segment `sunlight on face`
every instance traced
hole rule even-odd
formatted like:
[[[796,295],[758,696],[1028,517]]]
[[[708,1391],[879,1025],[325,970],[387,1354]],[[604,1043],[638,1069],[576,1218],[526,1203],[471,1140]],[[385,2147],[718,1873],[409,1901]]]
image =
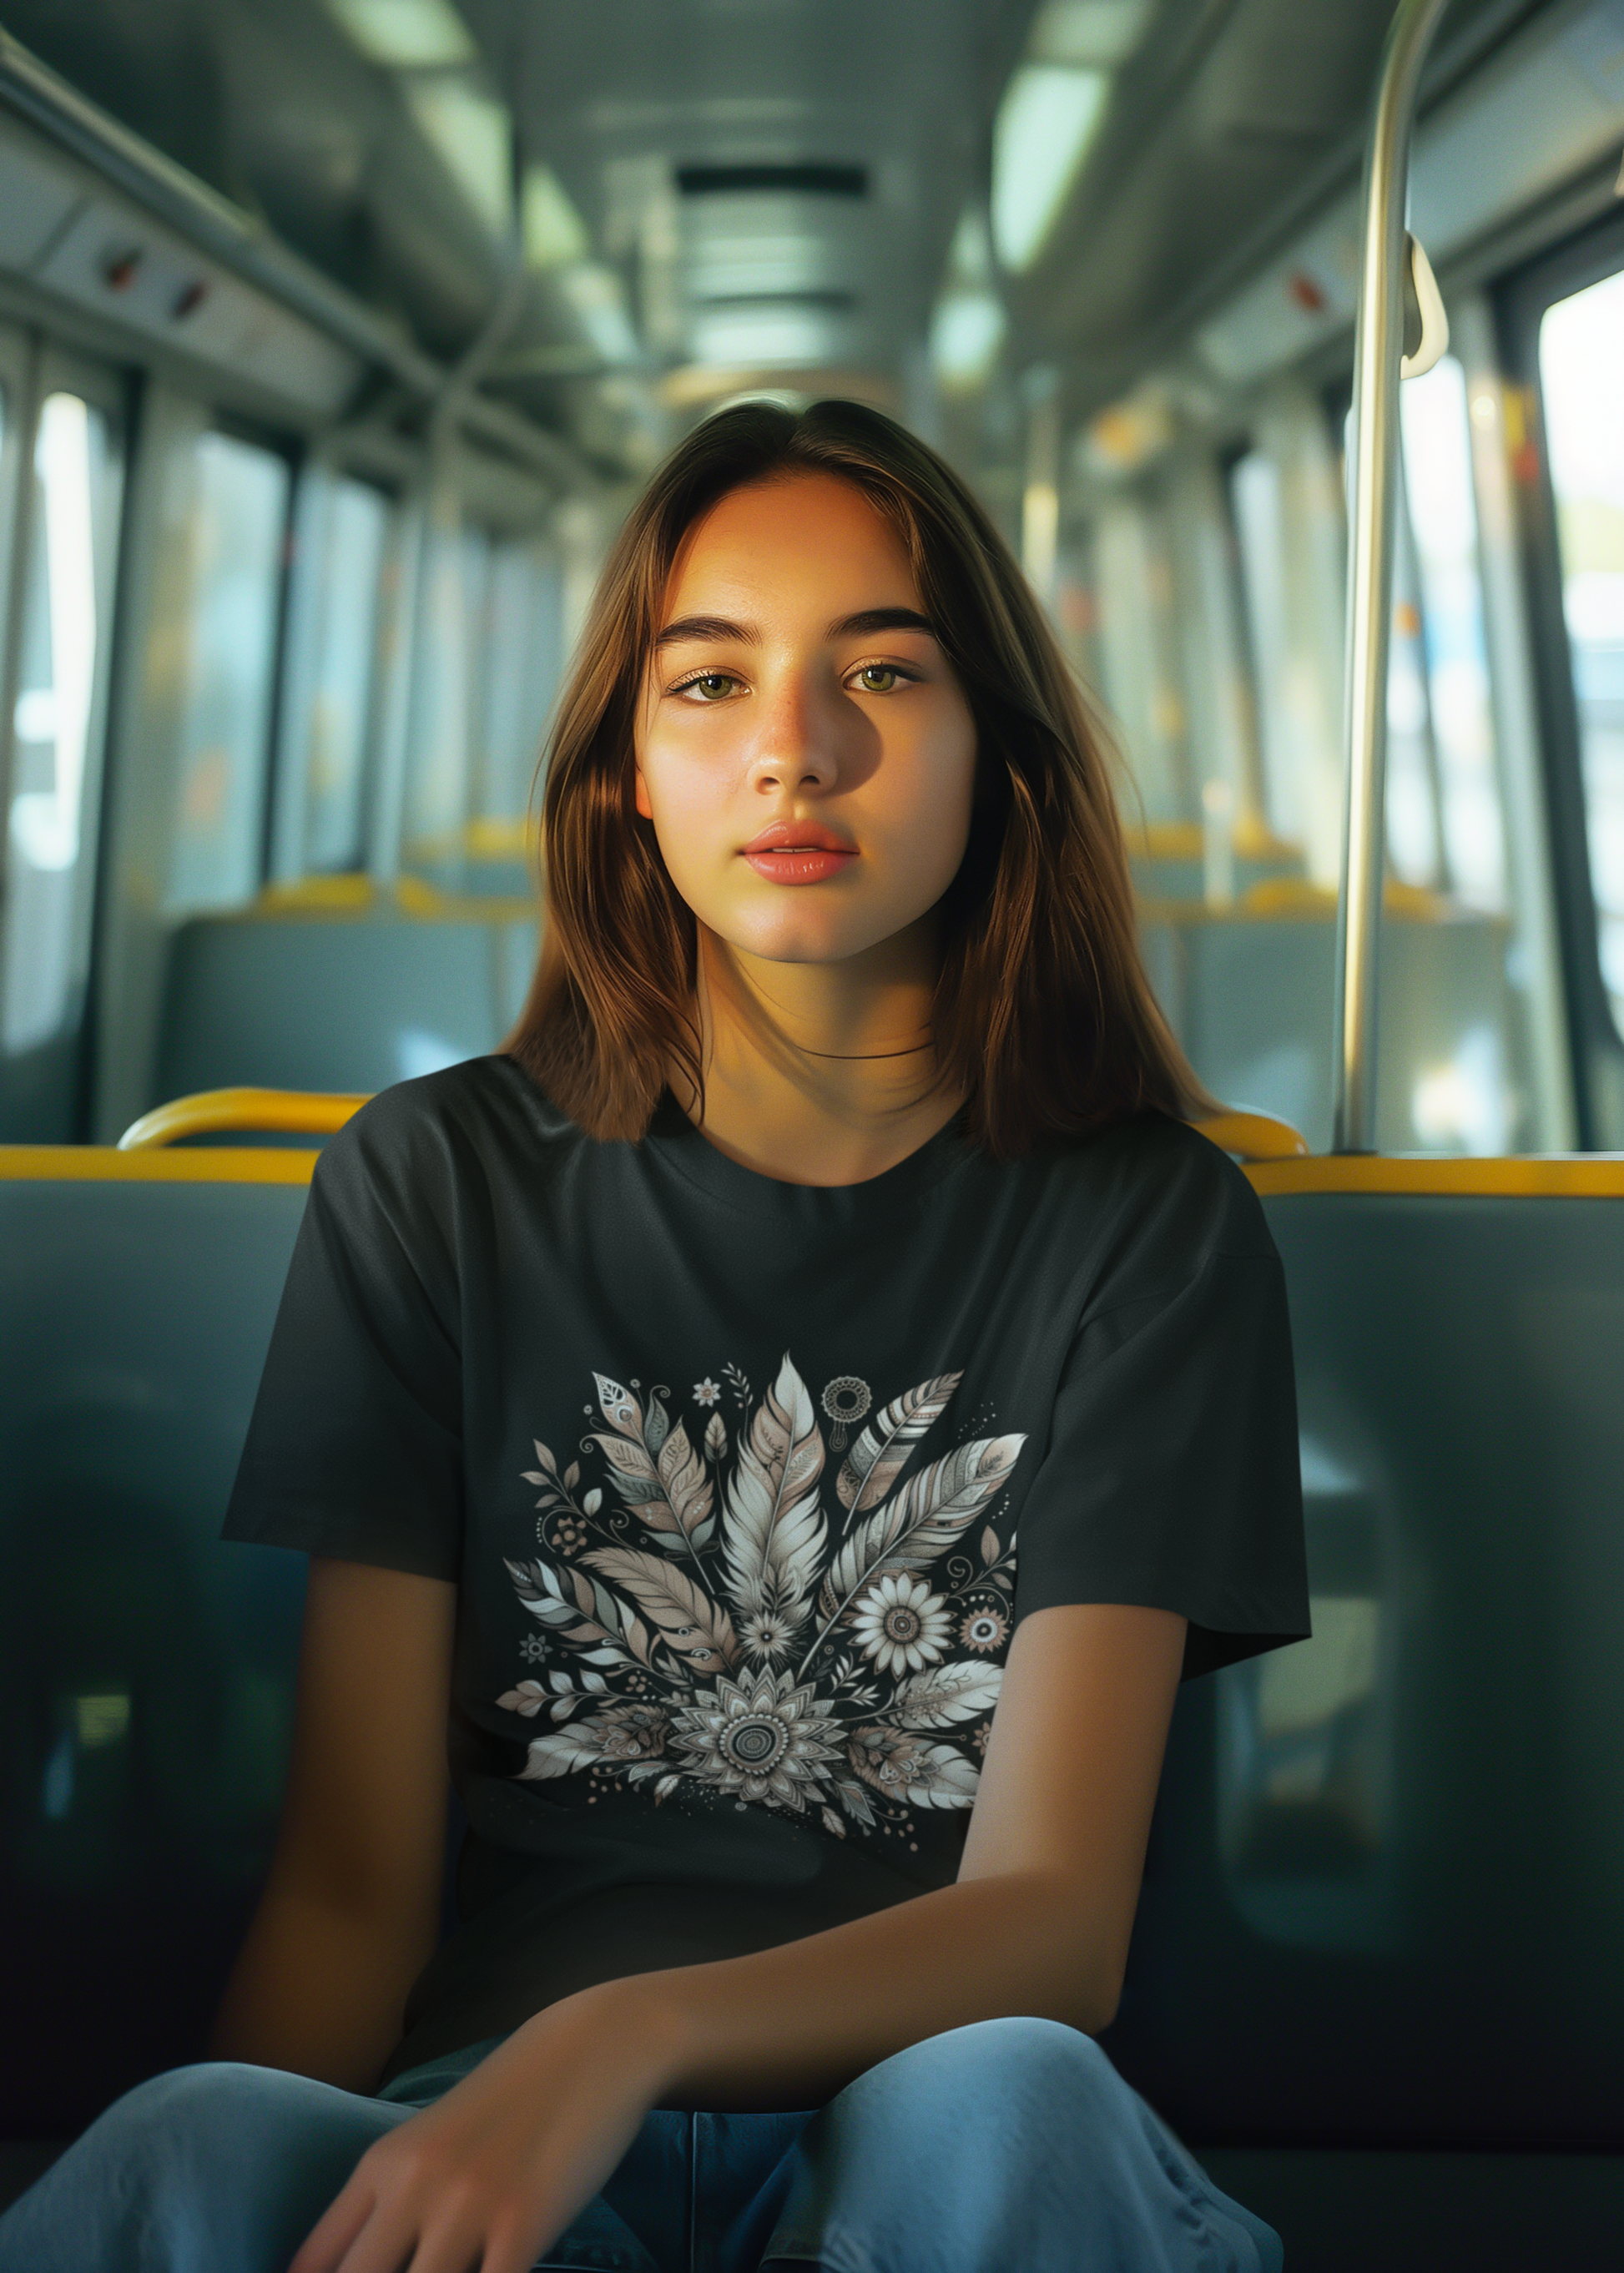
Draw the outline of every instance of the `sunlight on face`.
[[[891,528],[851,484],[816,474],[772,482],[732,492],[691,532],[675,564],[663,612],[664,630],[645,680],[636,736],[636,810],[651,821],[673,882],[700,921],[736,949],[771,961],[822,963],[852,958],[921,922],[952,881],[967,844],[976,750],[974,725],[966,699],[931,633],[906,553]]]

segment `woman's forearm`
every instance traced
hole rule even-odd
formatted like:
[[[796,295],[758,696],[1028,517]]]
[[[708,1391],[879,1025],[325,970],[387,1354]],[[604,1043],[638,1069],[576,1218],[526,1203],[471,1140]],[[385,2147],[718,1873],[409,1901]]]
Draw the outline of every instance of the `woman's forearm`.
[[[820,2104],[867,2067],[926,2037],[975,2021],[1016,2014],[1056,2018],[1092,2033],[1112,2018],[1120,1984],[1121,1954],[1089,1927],[1089,1890],[1074,1879],[1034,1873],[966,1879],[824,1932],[744,1957],[631,1977],[583,1994],[603,2004],[605,2022],[641,2046],[653,2073],[653,2104],[799,2108]]]

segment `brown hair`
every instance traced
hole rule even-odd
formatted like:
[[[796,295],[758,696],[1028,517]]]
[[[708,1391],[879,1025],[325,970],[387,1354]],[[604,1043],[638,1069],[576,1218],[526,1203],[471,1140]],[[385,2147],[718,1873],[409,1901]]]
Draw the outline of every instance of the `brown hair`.
[[[797,414],[764,401],[722,410],[694,430],[658,470],[620,533],[603,573],[551,737],[541,817],[547,915],[542,956],[524,1011],[506,1046],[557,1105],[594,1137],[641,1137],[674,1067],[703,1103],[696,919],[669,879],[650,824],[635,811],[634,716],[673,566],[686,535],[723,497],[741,487],[815,472],[849,481],[898,531],[938,641],[963,688],[978,731],[978,761],[970,838],[961,868],[938,905],[943,955],[930,1020],[941,1078],[967,1092],[967,1131],[990,1155],[1004,1159],[1148,1106],[1180,1116],[1210,1106],[1153,999],[1138,950],[1129,873],[1102,742],[1026,579],[979,504],[944,462],[898,424],[869,408],[831,400]]]

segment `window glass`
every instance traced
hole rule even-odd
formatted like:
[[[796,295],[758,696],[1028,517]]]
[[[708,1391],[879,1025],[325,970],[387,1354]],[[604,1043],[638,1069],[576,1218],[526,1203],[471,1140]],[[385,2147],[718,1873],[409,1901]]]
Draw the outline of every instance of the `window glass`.
[[[1418,586],[1430,735],[1435,768],[1444,869],[1453,896],[1466,905],[1497,913],[1507,905],[1504,834],[1496,765],[1465,381],[1460,361],[1447,355],[1428,373],[1403,383],[1400,394],[1404,484],[1409,510],[1408,545]],[[1401,669],[1402,637],[1395,641],[1395,669]]]
[[[177,800],[169,901],[170,913],[238,904],[253,896],[260,881],[268,746],[289,478],[286,461],[267,449],[210,431],[199,438],[191,470],[184,675],[179,704]]]
[[[378,616],[389,516],[388,502],[374,487],[354,479],[316,472],[300,541],[300,570],[306,582],[298,600],[302,655],[290,672],[289,715],[283,761],[293,775],[296,837],[284,865],[291,874],[342,872],[360,866],[363,856],[365,800],[378,649]]]
[[[1553,305],[1542,319],[1539,343],[1540,379],[1561,559],[1564,611],[1570,643],[1601,966],[1617,1023],[1624,1031],[1624,273],[1616,274]]]
[[[555,554],[540,544],[520,541],[501,544],[492,553],[483,626],[485,659],[475,716],[473,807],[476,822],[521,828],[529,806],[544,733],[562,666],[563,575]]]
[[[451,506],[441,500],[431,518],[423,570],[424,583],[416,644],[404,837],[405,857],[413,866],[438,870],[458,858],[468,814],[470,756],[479,693],[479,628],[485,611],[491,544],[484,531],[462,521]]]
[[[106,413],[74,394],[59,390],[41,403],[36,431],[17,699],[13,722],[13,766],[8,837],[4,954],[4,1041],[8,1054],[35,1048],[78,1024],[87,961],[99,780],[99,746],[122,470],[117,439]]]

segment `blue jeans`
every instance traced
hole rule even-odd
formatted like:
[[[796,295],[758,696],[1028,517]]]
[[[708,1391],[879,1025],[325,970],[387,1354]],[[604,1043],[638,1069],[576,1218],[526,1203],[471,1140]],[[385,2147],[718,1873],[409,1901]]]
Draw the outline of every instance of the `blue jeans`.
[[[1090,2038],[1054,2022],[1008,2017],[947,2031],[879,2063],[814,2114],[651,2112],[609,2183],[538,2262],[547,2269],[621,2268],[624,2273],[749,2273],[777,2265],[823,2267],[824,2273],[1281,2273],[1282,2246],[1271,2229],[1220,2193]],[[177,2070],[142,2084],[109,2109],[0,2220],[0,2273],[280,2273],[368,2145],[448,2088],[490,2045],[399,2077],[383,2097],[367,2098],[279,2071],[223,2063]]]

